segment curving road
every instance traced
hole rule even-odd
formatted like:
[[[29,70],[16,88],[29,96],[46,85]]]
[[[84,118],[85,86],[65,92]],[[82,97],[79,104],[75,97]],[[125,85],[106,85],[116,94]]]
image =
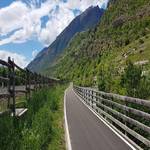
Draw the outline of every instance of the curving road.
[[[73,91],[71,87],[67,90],[66,95],[66,113],[69,131],[71,143],[72,150],[131,150],[131,148],[113,132],[99,119],[80,101]]]

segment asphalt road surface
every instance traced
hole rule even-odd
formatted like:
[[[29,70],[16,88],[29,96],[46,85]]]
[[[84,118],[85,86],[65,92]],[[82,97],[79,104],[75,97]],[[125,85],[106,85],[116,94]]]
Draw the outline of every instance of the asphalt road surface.
[[[113,132],[99,119],[82,103],[74,93],[72,90],[72,88],[69,88],[66,93],[66,110],[68,125],[71,142],[72,150],[131,150],[131,148]]]

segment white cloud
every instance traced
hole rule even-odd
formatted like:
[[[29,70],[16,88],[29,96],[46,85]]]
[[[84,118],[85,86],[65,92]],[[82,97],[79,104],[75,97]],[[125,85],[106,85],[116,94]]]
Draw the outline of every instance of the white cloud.
[[[10,6],[0,9],[0,33],[1,35],[5,35],[10,32],[14,30],[22,27],[22,18],[26,16],[25,15],[29,12],[29,10],[24,3],[17,1],[19,2],[15,2],[10,5]]]
[[[76,9],[77,9],[81,11],[82,12],[86,9],[92,5],[94,6],[99,5],[100,7],[105,3],[103,2],[107,3],[108,0],[73,0],[69,0],[65,3],[61,2],[57,3],[59,6],[59,11],[53,11],[53,13],[51,15],[51,20],[48,21],[45,28],[43,29],[41,29],[41,31],[39,35],[39,40],[46,46],[50,45],[63,30],[73,19],[75,17],[73,11],[71,10]]]
[[[34,50],[33,52],[32,50],[32,57],[33,59],[37,56],[38,52],[38,50]]]
[[[40,2],[43,0],[19,0],[14,2],[8,6],[4,8],[0,9],[0,37],[5,36],[5,38],[1,38],[0,43],[0,45],[2,45],[10,43],[22,43],[34,37],[35,37],[41,42],[45,45],[48,45],[55,40],[56,36],[70,23],[75,16],[74,15],[72,9],[80,9],[78,10],[83,11],[87,8],[92,5],[98,5],[101,7],[103,3],[109,1],[107,0],[69,0],[65,3],[61,0],[47,0],[44,2]],[[46,22],[46,27],[41,27],[41,18],[44,16],[49,16],[49,19],[47,23]],[[55,9],[58,5],[59,6],[59,10]]]
[[[10,57],[15,60],[13,61],[19,66],[23,68],[26,67],[29,62],[26,57],[20,54],[15,53],[6,51],[4,50],[0,50],[0,59],[5,60],[3,61],[7,61],[9,56]]]
[[[68,9],[67,9],[60,5],[59,7],[59,11],[58,11],[53,14],[50,15],[52,15],[51,19],[47,22],[46,27],[46,28],[41,29],[40,35],[39,36],[39,40],[41,41],[47,46],[55,40],[56,36],[58,36],[67,25],[71,22],[74,17],[74,16],[73,12]]]
[[[109,0],[78,0],[72,1],[74,0],[68,0],[68,2],[63,4],[65,5],[65,7],[72,9],[76,9],[76,8],[82,11],[83,11],[92,5],[94,6],[99,5],[101,7],[103,3],[105,3]]]
[[[32,5],[32,3],[31,2],[31,7],[20,1],[15,1],[17,2],[13,2],[10,6],[0,9],[0,35],[2,36],[7,35],[11,32],[15,30],[18,30],[11,35],[4,39],[0,40],[0,45],[6,44],[9,43],[22,43],[27,41],[25,40],[28,40],[39,33],[41,28],[41,18],[46,15],[48,15],[50,10],[53,8],[55,3],[48,1],[44,3],[42,3],[40,8],[36,8],[38,7]]]

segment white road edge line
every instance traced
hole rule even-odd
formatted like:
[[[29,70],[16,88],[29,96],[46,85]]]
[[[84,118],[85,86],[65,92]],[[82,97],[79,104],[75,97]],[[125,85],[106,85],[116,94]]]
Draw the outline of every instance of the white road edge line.
[[[81,99],[82,98],[78,96],[80,95],[76,95],[78,94],[72,89],[72,90],[79,99],[91,112],[97,117],[110,129],[121,139],[133,150],[138,150],[132,145],[123,137],[116,131],[105,121],[93,110]]]
[[[68,88],[65,90],[64,99],[64,113],[65,127],[65,135],[66,145],[66,149],[68,150],[72,150],[71,142],[70,137],[69,131],[67,118],[66,109],[66,95]]]

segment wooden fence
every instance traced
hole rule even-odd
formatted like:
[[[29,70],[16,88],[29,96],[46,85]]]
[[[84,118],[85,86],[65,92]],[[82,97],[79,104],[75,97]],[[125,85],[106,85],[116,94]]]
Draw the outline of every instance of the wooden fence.
[[[0,114],[2,114],[6,111],[11,112],[12,114],[12,116],[16,116],[16,110],[17,112],[16,105],[16,97],[18,93],[22,93],[25,94],[26,100],[29,100],[31,96],[31,92],[35,90],[35,91],[42,87],[49,86],[55,83],[58,83],[59,81],[58,79],[54,79],[43,76],[39,74],[35,73],[32,72],[27,69],[23,69],[14,63],[14,60],[13,62],[9,56],[8,61],[9,62],[7,62],[0,59],[0,68],[4,70],[5,73],[1,73],[0,76],[0,81],[1,85],[0,90],[0,102],[4,102],[6,104],[7,102],[7,108],[5,111],[1,111]]]
[[[84,102],[88,105],[98,114],[106,120],[112,125],[116,127],[118,129],[126,136],[132,140],[138,145],[144,149],[146,150],[150,148],[150,101],[141,99],[124,96],[119,95],[115,94],[98,91],[94,89],[76,86],[74,86],[74,91],[82,98]]]

